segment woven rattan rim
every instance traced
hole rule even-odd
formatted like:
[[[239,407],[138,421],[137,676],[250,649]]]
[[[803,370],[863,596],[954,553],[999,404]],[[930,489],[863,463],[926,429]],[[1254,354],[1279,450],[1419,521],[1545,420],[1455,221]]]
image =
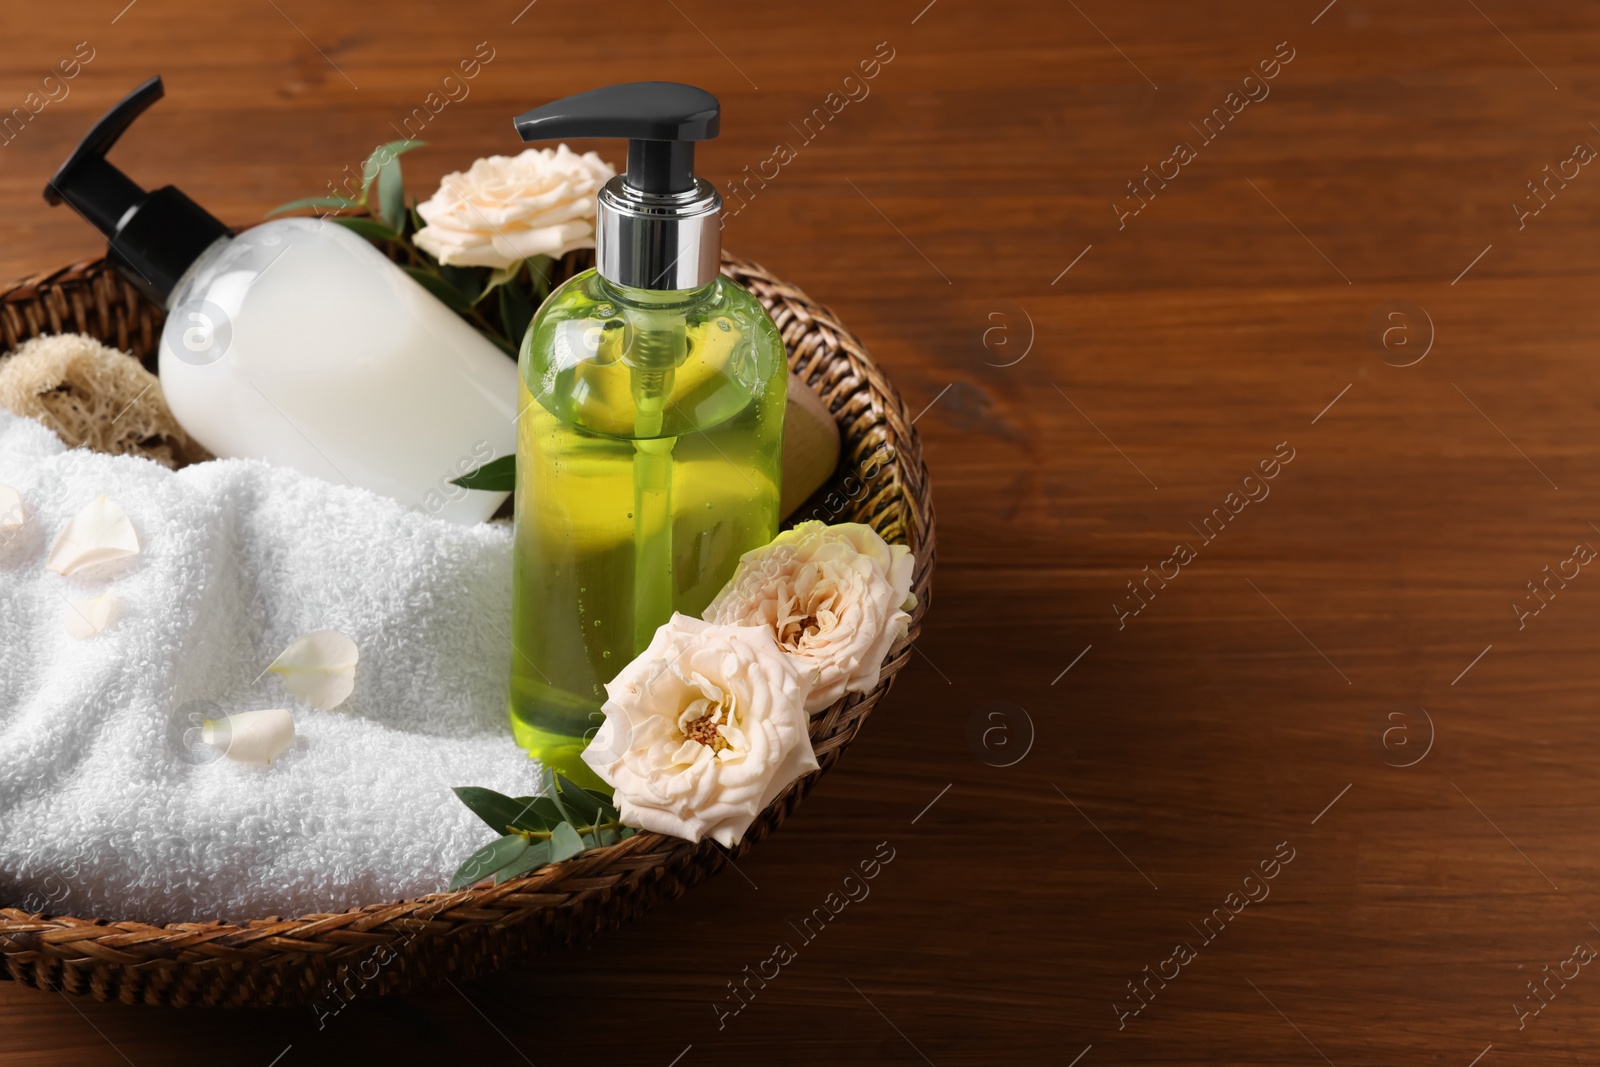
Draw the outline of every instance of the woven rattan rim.
[[[934,519],[927,474],[911,418],[898,394],[861,344],[828,309],[759,266],[724,254],[722,272],[754,293],[773,315],[786,344],[791,372],[815,391],[834,414],[844,439],[839,470],[792,518],[867,522],[890,541],[910,545],[916,561],[914,588],[918,601],[908,636],[893,648],[876,689],[841,700],[812,721],[812,739],[821,769],[792,786],[757,819],[735,852],[648,833],[499,885],[293,918],[150,924],[0,910],[1,976],[35,987],[149,1005],[259,1006],[308,1003],[331,1013],[354,995],[394,993],[500,970],[615,927],[658,902],[675,898],[774,831],[837,760],[908,659],[929,602],[935,554]],[[0,294],[0,327],[6,351],[41,333],[84,332],[132,353],[153,369],[164,313],[98,258],[21,281]],[[582,253],[562,260],[560,274],[567,277],[588,263]]]

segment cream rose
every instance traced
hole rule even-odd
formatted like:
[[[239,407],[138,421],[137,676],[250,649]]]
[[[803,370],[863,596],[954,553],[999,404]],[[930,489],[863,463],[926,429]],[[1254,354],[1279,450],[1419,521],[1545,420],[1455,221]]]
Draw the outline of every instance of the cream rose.
[[[615,792],[615,801],[624,824],[696,841],[708,835],[726,847],[735,846],[756,816],[793,780],[819,768],[810,741],[804,703],[809,681],[778,648],[766,629],[715,625],[677,614],[657,632],[649,647],[606,685],[605,721],[583,753],[583,759]]]
[[[914,561],[907,546],[886,544],[874,530],[862,524],[829,525],[810,520],[780,534],[770,545],[744,554],[731,581],[704,612],[705,619],[716,624],[763,627],[774,635],[778,645],[812,675],[813,684],[805,705],[808,714],[824,710],[847,692],[867,691],[878,684],[883,660],[895,642],[906,634],[915,598],[911,593]]]
[[[514,157],[493,156],[476,160],[467,171],[448,174],[432,198],[416,207],[426,225],[414,235],[415,244],[446,265],[504,268],[535,254],[558,257],[570,250],[594,246],[596,194],[616,172],[593,151],[580,156],[562,144],[553,149],[529,149]]]

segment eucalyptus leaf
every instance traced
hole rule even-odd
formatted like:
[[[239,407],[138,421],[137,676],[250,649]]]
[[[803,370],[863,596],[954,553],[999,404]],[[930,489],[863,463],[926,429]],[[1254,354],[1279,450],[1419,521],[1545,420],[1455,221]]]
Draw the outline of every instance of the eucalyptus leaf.
[[[329,208],[341,210],[362,207],[362,202],[339,196],[325,196],[299,199],[281,205],[269,211],[264,217],[271,218],[281,214],[308,208]]]
[[[602,810],[600,804],[594,796],[564,777],[557,774],[556,778],[559,797],[565,806],[575,817],[572,821],[580,825],[596,823]]]
[[[528,266],[533,289],[542,296],[547,295],[550,290],[552,282],[554,259],[550,256],[541,254],[529,258],[525,261]]]
[[[500,317],[507,337],[514,341],[520,341],[528,329],[536,312],[537,308],[529,294],[522,286],[513,284],[498,288]]]
[[[527,812],[523,820],[537,820],[541,824],[537,829],[548,830],[563,821],[561,813],[554,803],[547,796],[538,797],[518,797],[517,803],[525,807]]]
[[[477,883],[521,857],[530,847],[528,839],[520,834],[511,834],[502,837],[478,850],[462,864],[453,877],[449,889],[454,890]]]
[[[422,147],[426,142],[411,139],[402,139],[379,146],[367,157],[362,166],[363,185],[359,203],[363,206],[367,204],[371,188],[380,171],[386,162],[417,147]]]
[[[555,827],[549,842],[550,852],[550,862],[559,862],[577,855],[584,851],[586,847],[584,842],[573,826],[563,822]]]
[[[613,797],[597,790],[585,789],[584,791],[599,804],[602,819],[614,820],[618,818],[618,811],[613,802]]]
[[[495,268],[484,283],[482,290],[474,302],[480,302],[496,289],[513,281],[519,276],[523,262],[519,262],[508,267]]]
[[[381,241],[397,241],[401,239],[400,235],[385,225],[375,220],[368,218],[354,217],[350,218],[337,218],[332,221],[351,230],[364,237]]]
[[[378,194],[380,215],[392,229],[399,230],[404,226],[405,210],[402,172],[398,154],[388,159],[379,170],[378,179]]]
[[[564,802],[559,789],[559,783],[560,777],[553,771],[547,769],[543,776],[544,795],[549,798],[559,811],[561,816],[560,821],[574,824],[578,822]]]
[[[480,268],[465,267],[441,264],[440,271],[445,280],[455,287],[469,302],[475,303],[482,293],[483,277]]]
[[[515,491],[516,457],[514,453],[498,458],[458,478],[451,480],[451,484],[470,489],[503,492]]]
[[[541,841],[531,845],[523,854],[511,863],[497,871],[495,875],[495,883],[499,884],[534,870],[551,862],[550,842]]]
[[[401,268],[421,285],[457,313],[464,313],[469,310],[470,305],[456,288],[438,276],[421,267],[408,266]]]
[[[477,787],[454,787],[453,792],[471,811],[497,832],[506,833],[512,828],[523,830],[549,830],[549,822],[533,809],[533,801],[526,799],[514,799],[489,789]]]

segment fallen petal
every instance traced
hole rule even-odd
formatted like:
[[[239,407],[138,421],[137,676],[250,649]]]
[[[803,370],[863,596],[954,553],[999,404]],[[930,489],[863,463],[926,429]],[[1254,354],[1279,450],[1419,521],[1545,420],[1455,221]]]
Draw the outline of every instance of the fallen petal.
[[[290,711],[283,709],[260,709],[228,715],[220,720],[205,720],[202,724],[202,741],[221,750],[227,758],[246,763],[269,763],[287,750],[295,734],[294,720]]]
[[[47,569],[63,576],[69,576],[81,570],[138,555],[141,550],[137,535],[129,518],[122,508],[105,496],[100,496],[80,510],[60,533],[48,556]]]
[[[337,631],[319,630],[305,635],[293,642],[267,669],[283,677],[286,686],[292,694],[314,707],[328,711],[344,702],[353,691],[355,672],[359,657],[357,646],[349,637]]]
[[[20,492],[8,485],[0,484],[0,535],[14,532],[26,523],[26,511]]]
[[[78,639],[86,639],[95,636],[110,627],[120,616],[123,601],[113,593],[107,593],[101,596],[70,602],[64,616],[64,628],[69,635]]]

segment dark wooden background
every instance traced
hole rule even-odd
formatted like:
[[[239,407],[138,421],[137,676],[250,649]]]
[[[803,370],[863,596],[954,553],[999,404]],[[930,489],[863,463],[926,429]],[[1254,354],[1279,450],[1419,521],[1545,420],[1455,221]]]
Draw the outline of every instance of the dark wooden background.
[[[770,5],[717,0],[500,0],[479,4],[73,0],[7,7],[0,112],[16,106],[85,39],[96,58],[0,152],[1,276],[22,276],[96,252],[97,239],[38,192],[94,116],[151,72],[166,75],[169,96],[127,138],[116,159],[147,184],[175,183],[231,221],[321,189],[380,142],[484,40],[495,52],[464,99],[432,118],[405,164],[415,192],[480,155],[516,152],[510,115],[557,95],[614,81],[659,78],[701,83],[724,100],[724,137],[701,153],[704,174],[723,186],[791,140],[799,153],[729,226],[725,241],[832,305],[872,348],[919,416],[941,524],[935,603],[916,657],[845,760],[783,831],[732,871],[616,934],[516,973],[389,1002],[358,999],[341,1014],[137,1010],[0,985],[0,1063],[41,1064],[583,1063],[674,1064],[1424,1064],[1581,1063],[1600,1059],[1600,975],[1566,959],[1599,943],[1599,577],[1567,559],[1599,538],[1600,170],[1564,161],[1600,142],[1600,13],[1591,4],[1448,0],[1157,3],[1150,0],[908,0]],[[896,858],[810,945],[790,930],[885,840]],[[810,144],[792,129],[885,40],[895,57]],[[720,1030],[714,1005],[782,939],[800,956]],[[1293,851],[1268,888],[1207,944],[1195,928],[1264,862]],[[1209,144],[1194,129],[1263,60],[1293,58]],[[1116,1004],[1182,940],[1198,953],[1119,1030]],[[1119,229],[1116,204],[1182,140],[1196,156]],[[1197,556],[1120,628],[1114,606],[1183,541]],[[1291,448],[1294,459],[1209,543],[1190,524],[1239,502],[1258,463]],[[1513,606],[1548,568],[1579,571],[1521,626]],[[1570,175],[1517,217],[1547,165]],[[1526,983],[1568,970],[1539,1013]]]

